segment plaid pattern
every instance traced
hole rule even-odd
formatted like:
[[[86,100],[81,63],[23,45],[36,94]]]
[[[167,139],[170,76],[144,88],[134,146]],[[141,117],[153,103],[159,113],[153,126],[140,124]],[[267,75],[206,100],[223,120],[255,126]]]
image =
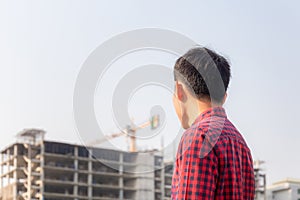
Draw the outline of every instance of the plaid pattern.
[[[254,200],[255,186],[253,164],[251,153],[245,141],[239,132],[227,118],[224,108],[220,107],[214,107],[201,114],[195,121],[190,128],[186,130],[181,139],[176,156],[176,161],[172,181],[172,199],[181,200],[191,199],[192,200],[210,200],[214,199],[223,200]]]

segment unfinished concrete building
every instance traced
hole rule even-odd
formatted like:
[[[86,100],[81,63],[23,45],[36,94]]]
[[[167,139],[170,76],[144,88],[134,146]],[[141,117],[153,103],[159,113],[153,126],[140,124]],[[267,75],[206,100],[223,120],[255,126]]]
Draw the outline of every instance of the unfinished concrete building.
[[[144,153],[140,152],[132,153],[101,148],[91,147],[48,141],[44,140],[45,131],[34,129],[29,129],[21,132],[18,136],[17,142],[5,148],[1,152],[1,199],[6,200],[15,200],[19,199],[30,200],[84,200],[88,199],[93,200],[124,199],[150,200],[157,199],[170,199],[171,180],[173,169],[172,162],[165,163],[162,155],[155,151]],[[143,171],[145,173],[134,173]]]

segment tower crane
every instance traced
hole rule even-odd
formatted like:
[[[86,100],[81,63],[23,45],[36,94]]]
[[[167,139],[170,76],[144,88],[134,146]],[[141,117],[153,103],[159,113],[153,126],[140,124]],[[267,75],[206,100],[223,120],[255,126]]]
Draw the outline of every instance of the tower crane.
[[[141,129],[143,129],[149,126],[150,126],[152,130],[156,129],[159,125],[159,115],[154,115],[147,121],[137,126],[134,125],[132,121],[131,120],[131,124],[126,126],[126,128],[117,133],[113,133],[108,135],[106,135],[102,138],[95,140],[92,142],[88,143],[88,145],[92,146],[103,143],[103,142],[122,136],[127,136],[129,139],[129,151],[131,152],[135,152],[137,151],[136,144],[136,132]]]

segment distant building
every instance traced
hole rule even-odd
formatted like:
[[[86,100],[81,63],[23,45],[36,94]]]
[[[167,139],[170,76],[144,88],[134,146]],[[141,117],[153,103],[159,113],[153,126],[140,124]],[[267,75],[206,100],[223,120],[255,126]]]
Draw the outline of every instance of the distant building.
[[[255,162],[254,160],[254,165],[255,183],[255,200],[266,200],[266,174],[262,171],[265,171],[260,166],[266,162],[260,160],[256,160]]]
[[[170,193],[173,168],[172,162],[165,163],[164,158],[156,151],[146,153],[140,152],[132,153],[101,148],[91,147],[86,148],[85,146],[54,142],[44,140],[44,136],[45,132],[41,130],[31,129],[22,131],[19,135],[19,141],[5,148],[1,152],[1,199],[6,200],[57,200],[61,199],[68,200],[98,200],[121,199],[126,200],[133,199],[142,200],[170,199]],[[134,173],[134,172],[144,170],[149,171],[146,173]]]
[[[300,200],[300,179],[293,179],[289,178],[275,183],[267,188],[267,199],[270,200]]]

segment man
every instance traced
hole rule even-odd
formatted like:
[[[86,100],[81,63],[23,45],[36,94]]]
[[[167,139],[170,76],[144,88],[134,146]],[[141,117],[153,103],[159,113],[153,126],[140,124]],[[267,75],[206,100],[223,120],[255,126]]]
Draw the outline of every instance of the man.
[[[177,60],[174,68],[175,88],[173,99],[175,109],[182,126],[186,130],[183,134],[178,148],[172,181],[172,199],[180,199],[205,200],[218,199],[235,200],[250,200],[254,199],[255,187],[253,164],[251,153],[245,141],[242,136],[234,126],[227,118],[223,105],[227,96],[227,90],[231,75],[230,66],[226,59],[208,48],[197,47],[190,50],[184,55]]]

